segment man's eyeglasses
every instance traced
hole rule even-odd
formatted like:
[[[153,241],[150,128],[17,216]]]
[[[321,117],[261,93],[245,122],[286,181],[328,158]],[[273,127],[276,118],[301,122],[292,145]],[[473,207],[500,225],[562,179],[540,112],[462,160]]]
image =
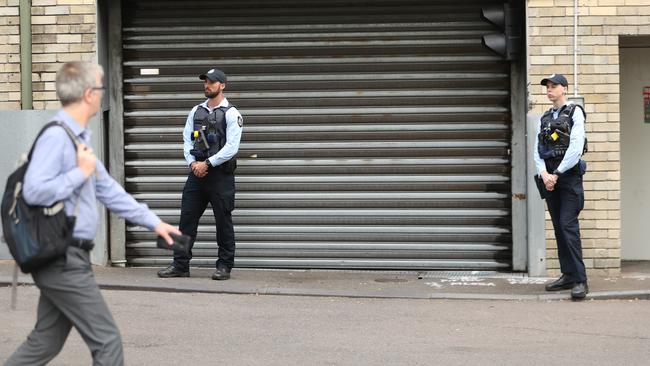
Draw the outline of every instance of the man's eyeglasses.
[[[106,89],[106,87],[104,86],[100,86],[102,87],[93,87],[90,89],[94,90],[98,90],[105,91]]]

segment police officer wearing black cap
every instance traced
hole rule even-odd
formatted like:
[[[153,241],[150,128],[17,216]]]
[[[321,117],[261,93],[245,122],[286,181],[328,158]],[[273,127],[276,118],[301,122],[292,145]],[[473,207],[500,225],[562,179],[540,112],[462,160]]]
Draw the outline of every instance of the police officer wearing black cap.
[[[583,261],[578,216],[584,206],[583,176],[586,170],[586,164],[580,157],[586,152],[585,123],[586,115],[582,107],[566,100],[568,85],[567,79],[562,74],[554,74],[541,80],[541,85],[546,86],[547,96],[554,106],[542,116],[534,150],[534,157],[537,173],[547,191],[546,199],[555,232],[562,277],[545,285],[545,290],[552,291],[571,289],[571,298],[578,299],[584,298],[588,292],[587,277]]]
[[[239,148],[243,125],[243,118],[236,108],[228,102],[223,93],[227,80],[226,74],[221,70],[214,68],[198,77],[204,81],[204,90],[207,100],[193,108],[189,113],[183,133],[185,159],[191,168],[183,191],[180,224],[180,230],[192,238],[188,252],[174,252],[174,259],[170,266],[158,272],[158,276],[163,278],[174,277],[190,277],[189,264],[192,254],[191,249],[196,238],[199,221],[208,204],[211,204],[216,223],[216,237],[218,245],[218,259],[216,263],[216,270],[212,276],[213,280],[228,280],[234,264],[235,252],[235,239],[231,213],[234,208],[235,196],[235,186],[234,173],[236,166],[235,156]]]

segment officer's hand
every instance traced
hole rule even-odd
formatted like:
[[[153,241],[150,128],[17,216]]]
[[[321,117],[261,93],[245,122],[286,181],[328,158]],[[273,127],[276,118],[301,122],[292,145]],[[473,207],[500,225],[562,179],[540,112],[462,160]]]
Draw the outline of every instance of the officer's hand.
[[[96,157],[93,152],[92,148],[91,148],[84,144],[79,144],[77,148],[77,165],[82,171],[85,177],[89,177],[94,171],[96,167]]]
[[[167,244],[171,246],[173,244],[173,240],[170,235],[171,233],[179,235],[183,234],[177,229],[177,228],[165,222],[160,222],[154,229],[155,233],[164,238],[164,239],[167,243]]]
[[[544,171],[541,175],[543,181],[547,190],[549,191],[553,191],[554,187],[557,182],[557,176],[553,174],[549,174],[548,172]]]
[[[192,171],[194,175],[200,178],[204,177],[208,174],[208,169],[207,165],[203,162],[196,162],[192,163]]]

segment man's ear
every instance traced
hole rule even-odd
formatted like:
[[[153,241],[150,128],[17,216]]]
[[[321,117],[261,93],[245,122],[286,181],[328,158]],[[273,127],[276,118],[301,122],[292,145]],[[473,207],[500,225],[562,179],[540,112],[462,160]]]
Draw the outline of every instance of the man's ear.
[[[92,97],[93,89],[89,88],[85,90],[83,96],[84,101],[88,102],[89,104],[92,99]]]

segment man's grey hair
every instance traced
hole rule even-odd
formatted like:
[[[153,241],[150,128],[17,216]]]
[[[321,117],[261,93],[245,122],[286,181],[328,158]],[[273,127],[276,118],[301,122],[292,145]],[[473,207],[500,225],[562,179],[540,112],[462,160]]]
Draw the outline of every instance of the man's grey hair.
[[[90,88],[98,87],[96,79],[97,75],[103,77],[104,73],[103,69],[99,64],[78,61],[65,63],[57,73],[56,80],[56,90],[57,96],[63,106],[65,106],[80,101],[83,97],[85,91]]]

